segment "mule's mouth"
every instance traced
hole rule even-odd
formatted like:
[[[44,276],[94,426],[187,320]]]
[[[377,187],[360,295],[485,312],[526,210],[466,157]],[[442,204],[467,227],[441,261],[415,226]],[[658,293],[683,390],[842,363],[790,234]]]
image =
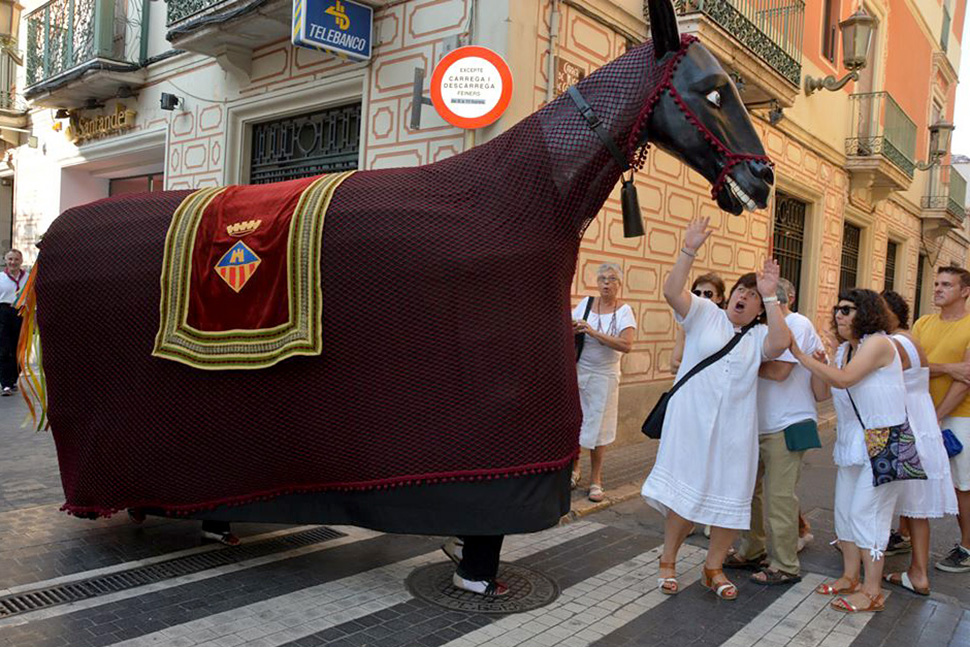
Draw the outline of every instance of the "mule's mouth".
[[[767,198],[770,194],[772,185],[762,180],[756,180],[759,185],[757,188],[746,188],[736,179],[730,173],[725,179],[717,195],[717,203],[721,209],[735,215],[740,215],[745,211],[751,212],[767,207]]]

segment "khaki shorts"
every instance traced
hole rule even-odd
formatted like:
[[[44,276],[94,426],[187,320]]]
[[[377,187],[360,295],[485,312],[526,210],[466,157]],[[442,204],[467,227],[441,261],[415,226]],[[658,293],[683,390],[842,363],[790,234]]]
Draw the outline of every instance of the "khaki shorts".
[[[955,488],[961,491],[970,491],[970,417],[946,417],[941,423],[941,429],[950,429],[963,445],[963,451],[955,457],[950,458],[951,477]]]

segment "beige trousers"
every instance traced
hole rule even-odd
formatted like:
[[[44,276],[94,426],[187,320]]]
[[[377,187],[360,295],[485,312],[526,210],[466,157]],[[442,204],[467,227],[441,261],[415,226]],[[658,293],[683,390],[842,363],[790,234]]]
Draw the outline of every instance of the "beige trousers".
[[[752,500],[751,529],[742,533],[738,555],[744,559],[753,559],[768,552],[770,568],[796,575],[800,573],[797,545],[799,533],[799,501],[795,492],[800,475],[804,451],[791,452],[786,445],[783,431],[759,436],[759,461],[756,484]],[[765,515],[771,538],[770,551],[766,540]]]

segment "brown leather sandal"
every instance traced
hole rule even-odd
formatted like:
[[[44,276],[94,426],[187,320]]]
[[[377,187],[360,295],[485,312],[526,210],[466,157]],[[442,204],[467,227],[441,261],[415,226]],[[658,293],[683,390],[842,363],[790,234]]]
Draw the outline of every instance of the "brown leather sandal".
[[[679,584],[676,575],[669,577],[658,577],[658,587],[661,593],[668,595],[676,595],[679,591]],[[659,563],[659,569],[668,569],[676,572],[676,562],[665,562],[661,560]]]
[[[710,569],[703,567],[703,585],[714,592],[720,599],[731,601],[736,600],[738,595],[738,591],[736,586],[728,580],[724,582],[715,582],[713,579],[719,575],[723,575],[723,569]]]
[[[840,577],[832,583],[823,583],[816,587],[815,592],[821,595],[836,595],[851,594],[857,592],[861,586],[860,581],[857,580],[853,581],[843,577]],[[849,586],[845,587],[837,587],[833,585],[840,580],[844,580],[849,581]]]
[[[834,609],[847,613],[854,613],[877,612],[885,610],[885,599],[883,595],[879,594],[872,596],[862,591],[857,592],[866,598],[870,603],[865,607],[858,607],[852,603],[845,597],[839,597],[831,602],[830,606]]]

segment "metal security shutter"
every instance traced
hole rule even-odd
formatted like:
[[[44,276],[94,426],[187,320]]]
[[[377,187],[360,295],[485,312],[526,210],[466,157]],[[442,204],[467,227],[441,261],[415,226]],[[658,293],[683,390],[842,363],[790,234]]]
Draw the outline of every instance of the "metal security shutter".
[[[927,262],[927,257],[921,253],[918,257],[918,263],[916,281],[916,288],[914,304],[914,310],[913,321],[915,322],[920,316],[924,277],[924,269]]]
[[[884,291],[894,291],[894,286],[898,246],[896,242],[889,240],[887,246],[884,286]]]
[[[255,124],[252,128],[252,149],[250,173],[250,184],[259,184],[283,181],[348,170],[357,169],[360,145],[361,103],[356,103],[301,115]]]
[[[791,309],[797,311],[797,305],[801,292],[800,287],[807,204],[784,194],[777,193],[775,204],[775,220],[773,238],[773,245],[774,255],[780,266],[781,277],[787,279],[794,285],[796,294],[795,302],[788,305]]]
[[[849,289],[857,287],[859,258],[861,235],[861,229],[846,222],[844,223],[840,280],[840,292]]]

